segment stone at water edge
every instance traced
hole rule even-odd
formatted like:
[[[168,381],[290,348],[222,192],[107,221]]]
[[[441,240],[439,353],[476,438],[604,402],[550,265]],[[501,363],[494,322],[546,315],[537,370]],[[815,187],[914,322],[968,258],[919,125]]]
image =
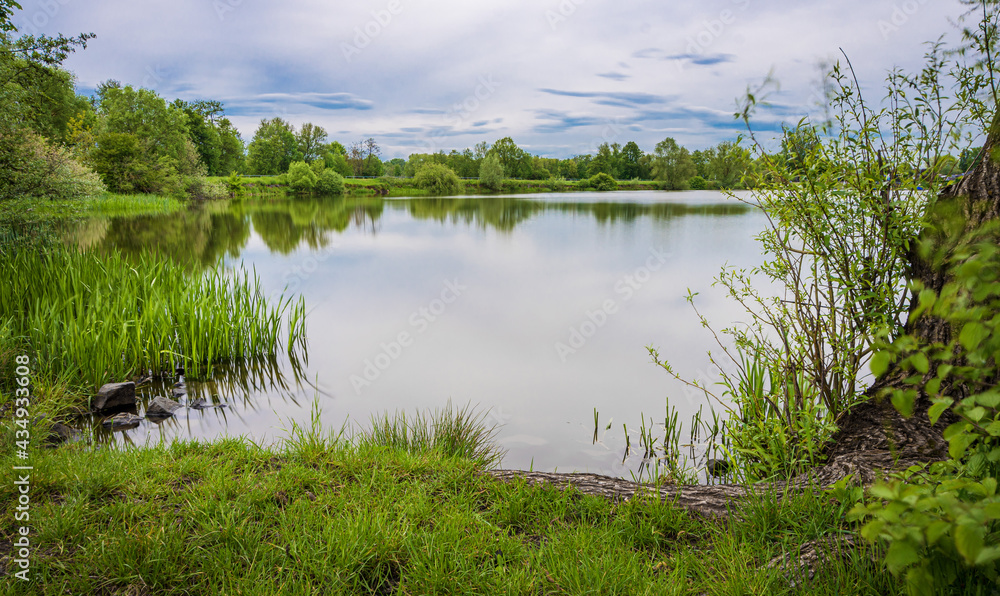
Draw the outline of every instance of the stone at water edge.
[[[77,430],[61,423],[55,422],[50,427],[48,435],[44,440],[45,444],[50,445],[57,445],[77,438],[80,434]]]
[[[175,388],[171,390],[171,397],[175,400],[182,398],[188,394],[184,388]]]
[[[122,383],[112,383],[106,384],[100,388],[97,394],[91,401],[91,406],[93,411],[97,411],[123,407],[128,407],[136,405],[135,386],[135,382],[126,382]]]
[[[174,411],[182,407],[179,403],[161,396],[156,396],[146,408],[146,417],[168,417],[173,415]]]
[[[708,473],[714,476],[720,477],[728,474],[730,467],[729,462],[723,459],[714,459],[714,458],[707,461],[706,465]]]
[[[114,430],[128,428],[133,428],[139,425],[142,419],[136,415],[131,413],[120,413],[111,418],[106,419],[102,421],[102,426]]]

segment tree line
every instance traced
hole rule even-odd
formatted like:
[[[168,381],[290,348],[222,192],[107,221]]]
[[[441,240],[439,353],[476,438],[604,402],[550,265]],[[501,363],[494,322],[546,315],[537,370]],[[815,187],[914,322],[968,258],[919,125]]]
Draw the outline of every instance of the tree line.
[[[504,137],[491,144],[484,141],[460,151],[411,154],[406,160],[399,158],[383,161],[378,143],[371,137],[357,141],[348,146],[331,139],[323,128],[308,122],[297,128],[282,118],[262,119],[248,147],[246,173],[253,175],[276,175],[288,172],[293,163],[301,161],[311,164],[318,162],[344,176],[380,177],[385,176],[412,178],[428,163],[445,166],[460,178],[480,178],[485,159],[492,156],[497,159],[502,170],[502,177],[530,180],[562,178],[571,180],[589,178],[603,173],[617,180],[657,180],[667,189],[743,188],[746,184],[746,176],[754,171],[756,161],[749,150],[732,141],[724,141],[708,149],[691,151],[668,138],[656,145],[652,152],[645,153],[636,142],[600,144],[595,154],[584,154],[565,159],[549,158],[532,154],[518,146],[511,137]]]

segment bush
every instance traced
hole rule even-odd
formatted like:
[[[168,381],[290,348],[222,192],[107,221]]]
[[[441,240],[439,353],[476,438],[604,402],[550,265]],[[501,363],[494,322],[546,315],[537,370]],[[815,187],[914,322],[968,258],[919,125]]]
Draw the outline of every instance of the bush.
[[[433,194],[454,194],[460,191],[462,187],[461,181],[453,170],[441,164],[427,163],[420,168],[414,177],[414,182],[417,187],[428,191]]]
[[[314,189],[321,194],[332,195],[342,195],[345,191],[345,182],[343,177],[333,169],[325,169],[319,177]]]
[[[596,174],[590,178],[589,183],[591,187],[598,191],[614,191],[618,189],[618,184],[611,176],[606,173],[601,172],[601,173]]]
[[[246,181],[240,174],[234,171],[228,177],[225,182],[225,187],[228,192],[230,197],[236,199],[242,198],[246,192],[245,185]]]
[[[51,145],[42,137],[31,132],[21,131],[22,138],[7,136],[0,138],[0,170],[6,174],[0,178],[0,200],[27,196],[31,197],[55,199],[75,199],[93,197],[103,194],[106,190],[98,175],[77,161],[64,149]]]
[[[708,183],[703,177],[696,175],[690,179],[689,184],[689,188],[692,190],[704,190],[708,187]]]
[[[489,155],[484,159],[480,165],[479,176],[480,187],[486,189],[493,191],[498,191],[501,189],[504,177],[504,171],[501,163],[499,159],[496,155]]]
[[[291,162],[287,175],[287,184],[293,191],[300,192],[310,192],[314,189],[319,178],[310,166],[305,161]]]

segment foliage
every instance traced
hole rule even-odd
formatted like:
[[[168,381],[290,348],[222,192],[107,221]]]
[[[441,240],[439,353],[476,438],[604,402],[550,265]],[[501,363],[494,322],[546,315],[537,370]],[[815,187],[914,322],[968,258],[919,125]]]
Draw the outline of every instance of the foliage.
[[[280,117],[276,117],[270,120],[262,119],[252,139],[247,148],[247,165],[248,173],[259,175],[275,175],[287,172],[292,162],[303,159],[298,149],[298,141],[296,137],[294,127]]]
[[[400,412],[391,417],[387,414],[380,418],[372,417],[370,431],[361,436],[361,444],[384,446],[411,452],[436,451],[446,455],[471,460],[486,470],[499,466],[504,452],[494,442],[497,427],[487,427],[484,422],[486,415],[476,412],[468,407],[456,410],[449,405],[446,409],[425,413],[418,412],[409,416]]]
[[[54,200],[83,199],[100,195],[105,192],[105,188],[97,174],[80,164],[64,149],[48,142],[38,134],[27,130],[21,132],[20,138],[9,136],[0,136],[0,167],[5,173],[0,179],[0,201],[8,201],[15,198],[32,198]]]
[[[949,281],[938,291],[915,284],[919,304],[911,316],[911,324],[925,318],[943,321],[956,332],[948,343],[919,341],[909,333],[885,344],[872,361],[873,373],[884,374],[893,361],[910,374],[905,387],[888,392],[895,407],[906,416],[912,415],[917,399],[930,398],[929,417],[934,424],[950,409],[956,417],[944,432],[951,459],[922,468],[914,468],[871,490],[872,501],[853,510],[856,517],[871,519],[861,533],[872,542],[888,542],[887,563],[894,573],[905,573],[911,593],[924,593],[931,586],[939,591],[958,582],[994,585],[1000,578],[1000,497],[997,493],[997,474],[1000,468],[1000,390],[996,384],[1000,367],[1000,251],[996,224],[962,239],[955,250],[926,242],[921,249],[924,257],[939,265],[946,264],[951,272]],[[945,233],[952,237],[961,234],[961,217],[945,226]]]
[[[315,186],[319,178],[306,161],[296,161],[291,164],[287,173],[287,183],[290,188],[297,192],[310,192]]]
[[[655,179],[661,182],[665,190],[686,190],[690,179],[695,175],[697,171],[693,161],[687,149],[679,146],[673,138],[667,138],[657,144],[652,159],[652,173]]]
[[[267,304],[258,280],[245,271],[238,274],[215,270],[204,276],[191,276],[183,267],[162,256],[141,255],[130,261],[117,250],[108,254],[82,253],[63,248],[40,250],[6,246],[0,256],[0,307],[0,326],[9,325],[15,335],[25,338],[33,349],[34,370],[49,378],[64,378],[90,392],[105,383],[117,381],[139,373],[183,364],[192,377],[205,376],[217,360],[274,354],[280,349],[283,327],[289,345],[304,338],[304,304],[287,299],[274,305]]]
[[[916,76],[893,70],[887,77],[887,99],[880,107],[867,104],[850,71],[835,65],[830,73],[830,122],[818,126],[805,121],[786,132],[782,155],[769,155],[757,144],[760,157],[754,177],[755,202],[768,218],[768,226],[759,237],[766,261],[755,270],[724,269],[717,281],[750,314],[749,322],[723,330],[732,339],[719,362],[723,386],[738,408],[728,429],[735,443],[743,442],[742,454],[751,471],[771,471],[778,475],[802,472],[820,452],[809,445],[824,441],[838,416],[863,397],[859,388],[868,382],[867,369],[879,332],[900,333],[908,306],[907,277],[911,246],[922,228],[926,207],[946,182],[937,175],[942,156],[971,144],[980,128],[984,87],[992,77],[971,77],[961,55],[934,43],[926,55],[926,67]],[[773,444],[765,439],[784,435],[800,446],[790,451],[808,456],[786,458],[789,467],[780,470],[767,462],[780,462]],[[748,123],[767,80],[760,90],[749,92],[741,115]],[[761,279],[777,284],[782,294],[771,297],[760,293]],[[739,434],[751,415],[759,417],[751,426],[762,430],[755,435]],[[761,385],[758,364],[767,372]],[[762,442],[751,450],[754,436]],[[698,382],[690,383],[714,396]]]
[[[530,174],[531,168],[531,156],[517,145],[511,137],[504,137],[493,144],[488,151],[486,155],[492,155],[498,158],[506,176],[513,178],[523,178]]]
[[[241,176],[234,170],[225,181],[225,186],[230,198],[237,199],[243,198],[246,193],[246,179]]]
[[[490,155],[482,160],[479,171],[479,179],[480,187],[486,189],[493,191],[500,191],[504,177],[504,170],[499,158],[495,155]]]
[[[343,177],[338,173],[331,169],[326,169],[320,175],[315,186],[315,190],[321,194],[330,195],[342,195],[345,191],[345,182]]]
[[[309,123],[304,123],[296,136],[298,153],[305,162],[312,162],[323,158],[324,143],[328,137],[326,130],[319,126]]]
[[[419,188],[424,189],[434,194],[455,194],[461,191],[462,183],[454,171],[444,165],[432,163],[428,163],[421,167],[414,177],[414,184]]]
[[[608,173],[601,172],[592,176],[589,181],[589,187],[599,191],[614,191],[618,189],[618,185],[614,178],[612,178]]]
[[[705,190],[708,184],[706,180],[700,176],[696,175],[691,178],[689,182],[689,188],[692,190]]]

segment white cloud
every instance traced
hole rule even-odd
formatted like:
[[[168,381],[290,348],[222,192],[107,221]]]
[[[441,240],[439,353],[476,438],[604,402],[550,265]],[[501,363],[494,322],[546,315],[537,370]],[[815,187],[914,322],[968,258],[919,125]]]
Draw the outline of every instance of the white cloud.
[[[668,133],[693,150],[734,138],[740,124],[726,120],[746,86],[774,69],[784,89],[775,99],[788,106],[787,115],[807,113],[818,61],[847,52],[872,97],[881,97],[880,84],[887,68],[919,68],[925,42],[951,30],[948,20],[962,11],[957,0],[845,0],[835,3],[817,1],[707,0],[697,3],[665,3],[660,1],[604,2],[597,0],[367,0],[353,1],[289,0],[279,4],[248,0],[180,0],[130,1],[27,0],[14,21],[45,33],[94,31],[99,37],[66,63],[86,90],[109,78],[155,89],[167,98],[225,100],[245,137],[249,138],[260,118],[281,114],[297,125],[307,120],[322,125],[344,143],[371,135],[382,142],[385,157],[404,157],[414,150],[459,149],[510,135],[523,147],[563,158],[613,136],[613,142],[637,141],[647,151]]]

